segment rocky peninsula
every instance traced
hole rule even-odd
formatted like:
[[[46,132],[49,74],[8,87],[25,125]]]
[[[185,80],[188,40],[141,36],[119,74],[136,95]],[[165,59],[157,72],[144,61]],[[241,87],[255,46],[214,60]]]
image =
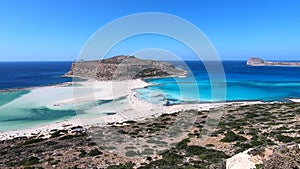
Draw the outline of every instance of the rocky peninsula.
[[[247,62],[247,65],[252,66],[291,66],[295,67],[299,66],[300,68],[300,62],[278,62],[266,61],[260,58],[249,58]]]
[[[144,78],[155,77],[178,76],[183,76],[186,72],[183,70],[175,67],[173,64],[165,62],[150,60],[145,60],[137,58],[133,56],[128,56],[120,55],[122,56],[117,56],[110,58],[99,60],[87,61],[83,61],[73,62],[71,70],[64,76],[69,77],[77,77],[89,79],[95,79],[103,81],[112,80],[122,80]]]

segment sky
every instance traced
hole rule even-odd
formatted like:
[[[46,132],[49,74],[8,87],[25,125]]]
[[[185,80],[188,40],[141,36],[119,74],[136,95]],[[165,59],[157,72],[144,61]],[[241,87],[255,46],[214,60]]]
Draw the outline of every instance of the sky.
[[[0,7],[0,61],[71,61],[77,58],[82,48],[90,37],[100,28],[114,20],[127,15],[144,12],[158,12],[172,14],[184,19],[190,22],[203,32],[214,46],[219,56],[223,60],[245,60],[250,57],[260,57],[267,60],[300,60],[300,14],[299,10],[300,4],[300,0],[25,0],[1,0]],[[127,42],[113,48],[109,55],[125,54],[125,55],[134,53],[138,50],[150,48],[161,48],[179,55],[187,60],[194,58],[187,52],[178,43],[173,40],[166,41],[166,38],[152,37],[148,35],[144,37],[131,38]]]

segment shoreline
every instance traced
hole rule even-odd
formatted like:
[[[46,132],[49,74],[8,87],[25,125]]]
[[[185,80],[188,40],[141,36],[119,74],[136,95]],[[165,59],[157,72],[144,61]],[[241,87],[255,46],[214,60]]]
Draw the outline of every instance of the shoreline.
[[[73,81],[69,82],[64,82],[55,84],[51,84],[39,86],[25,87],[14,88],[4,89],[0,89],[0,93],[5,92],[11,92],[25,90],[32,90],[44,88],[53,87],[67,87],[72,85],[73,83]]]
[[[133,92],[133,89],[142,88],[152,84],[147,83],[140,79],[136,79],[138,80],[118,82],[115,83],[111,81],[107,81],[103,82],[103,81],[98,82],[97,86],[104,86],[104,90],[108,90],[108,91],[104,92],[97,93],[100,98],[90,97],[89,95],[81,97],[77,100],[72,97],[66,100],[60,100],[57,102],[51,102],[48,106],[52,107],[59,108],[59,106],[68,105],[72,105],[77,103],[86,102],[97,100],[102,100],[117,99],[128,95],[128,91],[124,91],[124,88],[119,88],[123,91],[120,92],[116,91],[120,95],[113,95],[113,93],[110,93],[108,88],[113,87],[120,85],[121,86],[128,85],[130,91]],[[67,129],[63,126],[75,127],[74,126],[82,125],[81,121],[75,116],[63,121],[49,122],[49,124],[42,124],[32,127],[24,129],[19,129],[3,131],[0,131],[0,140],[12,139],[19,137],[29,137],[34,135],[45,134],[49,133],[52,129]],[[52,88],[62,89],[67,86],[71,86],[73,84],[67,81],[66,83],[57,85],[38,87],[30,88],[31,90],[39,92],[41,91],[45,92],[51,92],[57,89]],[[88,88],[93,86],[95,82],[93,81],[85,81],[77,84],[85,84],[84,87]],[[87,118],[83,118],[84,121],[89,121],[92,119]],[[96,121],[89,123],[89,125],[97,123]],[[104,116],[110,116],[109,114]],[[22,90],[27,90],[25,89],[19,89]]]
[[[96,93],[94,98],[83,97],[79,100],[72,98],[66,100],[62,100],[52,106],[61,106],[67,104],[73,104],[97,100],[114,99],[126,96],[128,101],[129,108],[122,110],[117,111],[117,114],[107,115],[100,116],[92,119],[87,117],[86,118],[80,117],[75,116],[69,119],[63,121],[57,122],[49,122],[49,124],[43,124],[33,127],[25,129],[17,130],[0,131],[0,140],[4,140],[13,139],[19,137],[29,137],[43,135],[48,135],[52,130],[69,129],[76,126],[82,126],[87,129],[91,127],[97,126],[101,126],[106,125],[110,123],[121,123],[130,120],[143,120],[147,118],[155,117],[159,116],[163,114],[171,114],[179,111],[186,110],[194,109],[199,110],[208,110],[211,108],[216,108],[228,105],[236,106],[237,105],[264,104],[281,103],[277,101],[275,102],[251,101],[237,101],[221,102],[195,103],[175,104],[171,106],[165,106],[163,105],[150,103],[144,100],[137,97],[134,89],[142,88],[153,85],[144,81],[143,79],[134,79],[136,80],[120,81],[85,81],[81,82],[81,84],[103,86],[105,90],[115,87],[114,89],[119,95],[114,95],[108,92],[102,92]],[[44,89],[48,89],[58,87],[64,87],[73,85],[73,82],[66,82],[64,83],[40,87],[35,87],[29,88],[32,90]],[[286,99],[293,102],[300,102],[300,99]],[[124,91],[124,84],[127,87],[128,91]],[[18,89],[21,90],[27,90],[25,89]],[[120,90],[121,92],[117,91]]]
[[[148,118],[158,117],[163,114],[171,114],[180,111],[193,109],[198,110],[208,110],[211,108],[219,108],[223,106],[230,105],[235,106],[257,104],[266,104],[265,102],[257,101],[252,101],[242,102],[244,101],[209,103],[185,104],[166,106],[155,104],[149,103],[135,96],[136,92],[132,91],[128,96],[129,103],[134,108],[130,110],[126,110],[122,112],[118,112],[117,114],[100,116],[96,118],[79,118],[77,117],[66,120],[59,122],[55,122],[48,124],[40,125],[31,128],[19,130],[12,130],[0,132],[0,140],[5,140],[14,139],[20,137],[36,137],[42,135],[46,137],[50,134],[52,130],[68,130],[72,128],[72,127],[81,126],[88,130],[91,127],[100,126],[104,126],[113,123],[120,123],[131,120],[142,121]]]
[[[87,130],[91,127],[96,127],[103,126],[114,123],[121,123],[132,120],[137,121],[142,121],[148,118],[158,117],[163,114],[170,114],[175,113],[179,111],[188,110],[194,109],[199,111],[204,110],[208,110],[211,108],[218,108],[226,105],[239,106],[243,105],[260,104],[267,104],[259,101],[254,101],[252,102],[245,102],[215,103],[209,104],[211,103],[187,104],[183,105],[163,106],[166,107],[165,111],[156,112],[148,113],[149,114],[142,113],[136,117],[137,114],[129,115],[130,112],[123,112],[112,115],[104,115],[97,118],[92,119],[88,118],[74,118],[62,121],[63,122],[55,122],[34,127],[26,129],[17,130],[1,131],[0,134],[0,140],[6,140],[13,139],[21,137],[27,137],[27,138],[36,136],[45,135],[46,137],[54,130],[68,130],[72,128],[72,127],[81,126]],[[147,102],[142,101],[143,105]],[[85,122],[90,121],[87,123]]]

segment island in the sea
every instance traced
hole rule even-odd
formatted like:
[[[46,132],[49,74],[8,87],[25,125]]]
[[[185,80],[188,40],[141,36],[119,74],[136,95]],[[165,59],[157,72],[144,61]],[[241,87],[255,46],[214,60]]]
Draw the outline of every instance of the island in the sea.
[[[260,58],[249,58],[247,62],[247,65],[252,66],[300,66],[300,62],[288,62],[282,61],[278,62],[270,61],[266,61]]]
[[[184,70],[177,68],[172,64],[170,63],[152,60],[147,60],[141,59],[131,56],[120,55],[110,58],[99,60],[87,61],[83,61],[73,62],[71,70],[64,76],[69,77],[78,77],[88,79],[94,79],[103,81],[112,80],[121,80],[132,79],[156,77],[177,76],[183,76],[187,73]]]

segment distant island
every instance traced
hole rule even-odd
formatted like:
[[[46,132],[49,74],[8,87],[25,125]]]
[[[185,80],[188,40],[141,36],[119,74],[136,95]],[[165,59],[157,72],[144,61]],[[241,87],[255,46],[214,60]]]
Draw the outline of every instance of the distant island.
[[[122,80],[142,78],[158,77],[177,76],[184,76],[186,73],[186,71],[175,67],[173,64],[165,62],[150,60],[145,60],[137,58],[133,56],[128,56],[120,55],[122,56],[117,56],[110,58],[100,60],[88,61],[82,61],[74,62],[71,69],[64,77],[77,77],[89,79],[105,80]]]
[[[249,58],[247,62],[247,65],[252,66],[291,66],[295,67],[296,66],[300,66],[300,62],[278,62],[266,61],[260,58]]]

